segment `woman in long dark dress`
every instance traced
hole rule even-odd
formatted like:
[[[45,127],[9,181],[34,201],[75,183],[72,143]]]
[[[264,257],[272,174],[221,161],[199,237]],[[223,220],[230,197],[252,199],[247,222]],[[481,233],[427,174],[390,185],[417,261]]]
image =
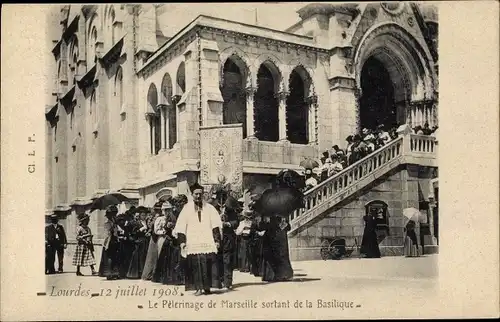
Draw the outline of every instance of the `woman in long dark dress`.
[[[150,235],[146,259],[145,264],[142,275],[142,280],[151,280],[153,276],[156,266],[158,259],[158,251],[157,240],[158,238],[154,232],[154,224],[159,215],[161,211],[161,206],[163,202],[159,201],[154,206],[153,210],[154,212],[152,216],[150,216],[148,223],[148,230],[146,236]]]
[[[119,256],[120,260],[119,271],[119,277],[122,279],[126,278],[130,265],[132,257],[133,252],[135,247],[134,242],[131,237],[132,230],[133,226],[130,221],[128,214],[121,214],[117,216],[117,224],[119,244]]]
[[[289,254],[288,238],[287,233],[291,228],[288,222],[285,217],[276,216],[272,219],[274,220],[275,234],[275,246],[276,274],[276,281],[282,281],[289,280],[293,278],[293,269],[291,265]]]
[[[119,254],[119,244],[117,227],[115,218],[118,211],[117,206],[111,206],[106,209],[106,215],[107,220],[104,225],[104,229],[106,234],[106,237],[104,241],[100,264],[99,269],[99,276],[105,277],[109,280],[118,279],[119,277],[119,265],[120,261]]]
[[[148,245],[149,243],[149,239],[146,235],[147,231],[146,213],[140,213],[135,220],[134,225],[132,231],[132,240],[134,241],[135,247],[130,263],[129,270],[128,268],[127,278],[132,279],[140,279],[143,271],[146,259]]]
[[[258,229],[257,234],[262,240],[262,255],[260,263],[260,268],[259,273],[262,277],[262,281],[274,282],[276,279],[276,264],[275,249],[276,247],[275,243],[276,227],[273,227],[273,223],[270,217],[266,216],[263,216],[263,219],[259,225]]]
[[[381,257],[376,230],[376,217],[372,214],[368,214],[363,217],[365,222],[365,226],[361,245],[360,252],[362,254],[367,258],[379,258]]]
[[[250,268],[250,273],[257,277],[261,277],[261,265],[263,258],[263,237],[257,232],[261,232],[262,224],[262,217],[254,212],[254,216],[250,232],[249,239],[249,243],[248,252],[249,256]]]
[[[175,226],[176,218],[173,212],[173,207],[168,201],[163,203],[162,210],[164,212],[165,224],[165,232],[164,237],[165,239],[160,250],[158,262],[153,276],[152,281],[169,285],[179,285],[183,284],[182,273],[180,263],[180,249],[177,241],[172,235],[172,230]]]

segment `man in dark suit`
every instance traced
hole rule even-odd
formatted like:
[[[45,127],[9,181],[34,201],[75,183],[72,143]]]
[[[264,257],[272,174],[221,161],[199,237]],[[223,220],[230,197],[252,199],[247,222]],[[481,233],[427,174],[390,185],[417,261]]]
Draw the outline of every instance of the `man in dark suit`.
[[[67,240],[66,235],[64,229],[62,225],[58,224],[58,217],[55,215],[51,215],[51,224],[45,227],[45,234],[46,256],[46,273],[51,274],[55,274],[55,264],[54,266],[56,252],[58,257],[58,272],[61,273],[63,272],[63,267],[64,251],[67,247]]]

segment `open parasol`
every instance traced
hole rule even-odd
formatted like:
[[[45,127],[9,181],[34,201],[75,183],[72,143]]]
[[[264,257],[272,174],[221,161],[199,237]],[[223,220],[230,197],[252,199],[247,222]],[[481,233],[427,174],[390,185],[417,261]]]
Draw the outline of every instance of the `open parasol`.
[[[258,212],[267,215],[276,215],[287,216],[297,209],[302,208],[303,206],[303,195],[301,191],[297,189],[289,187],[280,187],[266,190],[256,202],[253,208]]]
[[[101,196],[93,200],[90,211],[99,210],[103,210],[107,208],[108,206],[113,205],[118,205],[122,203],[123,202],[130,201],[130,199],[124,195],[120,193],[110,193]]]
[[[293,170],[287,169],[285,169],[280,171],[276,177],[275,184],[276,182],[276,186],[281,187],[290,187],[294,188],[301,189],[305,187],[305,177]]]
[[[301,161],[299,165],[302,167],[306,169],[313,169],[319,167],[319,163],[315,160],[310,158],[306,158],[306,159]]]
[[[412,221],[422,223],[426,223],[427,219],[428,218],[417,209],[412,207],[411,208],[407,208],[403,209],[403,214],[405,222],[404,223],[405,227],[407,225],[409,221]]]

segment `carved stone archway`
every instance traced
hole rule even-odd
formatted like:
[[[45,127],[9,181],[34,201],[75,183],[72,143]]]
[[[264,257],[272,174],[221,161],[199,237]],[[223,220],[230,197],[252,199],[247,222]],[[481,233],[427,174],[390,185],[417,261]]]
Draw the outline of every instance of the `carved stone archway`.
[[[353,61],[354,71],[358,96],[357,108],[360,115],[360,98],[363,94],[361,75],[366,62],[374,58],[383,64],[389,74],[394,87],[394,103],[397,110],[399,123],[408,123],[413,126],[420,125],[427,121],[433,124],[435,111],[434,104],[435,98],[436,75],[430,51],[423,46],[407,31],[396,23],[383,23],[372,27],[365,35],[356,49]],[[358,129],[359,123],[360,117],[358,117]]]

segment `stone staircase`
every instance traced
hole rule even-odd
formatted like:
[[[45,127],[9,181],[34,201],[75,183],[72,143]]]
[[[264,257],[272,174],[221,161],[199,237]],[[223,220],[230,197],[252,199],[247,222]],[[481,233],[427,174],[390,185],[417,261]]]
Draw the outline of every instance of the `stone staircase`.
[[[407,127],[403,126],[398,131],[399,137],[362,159],[346,168],[305,193],[305,207],[294,212],[290,218],[291,229],[288,234],[292,237],[302,230],[307,228],[322,218],[323,215],[343,201],[355,194],[400,165],[407,164],[414,164],[429,167],[437,167],[437,142],[435,138],[430,136],[410,134]]]

